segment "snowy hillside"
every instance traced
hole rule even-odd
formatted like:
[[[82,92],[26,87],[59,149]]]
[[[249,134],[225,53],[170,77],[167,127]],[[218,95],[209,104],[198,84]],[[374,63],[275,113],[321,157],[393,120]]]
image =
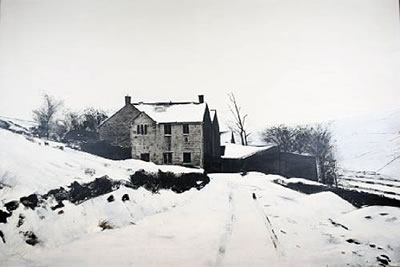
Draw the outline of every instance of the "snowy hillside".
[[[68,185],[73,181],[84,182],[92,181],[96,177],[100,177],[106,175],[114,179],[126,179],[137,170],[142,169],[155,172],[159,169],[164,171],[185,172],[201,171],[194,169],[190,169],[177,166],[158,166],[152,163],[145,162],[138,160],[113,161],[75,150],[66,147],[62,144],[48,141],[49,145],[45,145],[43,140],[38,139],[16,134],[0,128],[0,183],[4,189],[0,191],[0,201],[4,201],[33,193],[43,194],[52,189]]]
[[[342,168],[354,171],[371,171],[380,173],[395,178],[400,178],[400,110],[397,111],[380,113],[367,116],[362,116],[334,121],[331,126],[333,130],[337,145],[338,160]]]

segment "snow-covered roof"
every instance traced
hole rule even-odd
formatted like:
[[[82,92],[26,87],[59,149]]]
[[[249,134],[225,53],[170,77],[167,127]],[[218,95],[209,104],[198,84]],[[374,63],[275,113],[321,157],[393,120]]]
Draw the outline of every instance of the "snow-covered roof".
[[[190,122],[203,122],[204,113],[206,108],[206,103],[180,103],[176,104],[172,103],[163,103],[151,104],[143,103],[133,104],[138,110],[145,113],[155,121],[159,123]]]
[[[263,146],[259,147],[253,146],[245,146],[237,144],[226,143],[224,144],[225,148],[225,152],[223,157],[222,155],[222,158],[229,159],[237,159],[246,158],[260,151],[267,150],[275,146],[276,145]]]

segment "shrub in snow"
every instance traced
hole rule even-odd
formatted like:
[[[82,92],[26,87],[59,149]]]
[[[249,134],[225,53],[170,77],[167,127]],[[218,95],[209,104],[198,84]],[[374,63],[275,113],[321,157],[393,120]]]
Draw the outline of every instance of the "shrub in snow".
[[[130,199],[128,194],[124,194],[122,197],[122,201],[125,202],[125,201],[129,201]]]
[[[4,205],[9,212],[11,212],[15,210],[19,207],[19,202],[15,200],[13,201],[8,202]]]
[[[47,199],[50,196],[54,197],[57,201],[60,201],[69,199],[68,194],[69,196],[69,192],[65,189],[62,187],[58,188],[60,189],[54,189],[50,190],[46,195],[42,196]]]
[[[102,230],[102,231],[107,230],[113,229],[113,226],[106,220],[101,220],[98,225]]]
[[[23,225],[23,224],[25,220],[25,216],[23,214],[19,214],[19,218],[17,224],[17,228],[18,228]]]
[[[40,242],[38,239],[38,237],[31,231],[27,231],[25,232],[20,232],[25,238],[25,242],[30,245],[33,246],[34,246]]]
[[[109,193],[113,191],[113,182],[106,176],[100,177],[102,178],[97,178],[92,182],[85,184],[81,185],[75,181],[70,186],[70,190],[68,195],[69,199],[72,203],[77,204],[94,197]]]
[[[162,172],[160,169],[157,174],[148,173],[143,170],[139,170],[134,173],[131,177],[131,183],[134,188],[143,187],[148,190],[156,194],[161,189],[169,189],[177,193],[181,193],[191,189],[191,188],[195,188],[199,190],[209,183],[210,179],[207,175],[200,173],[186,173],[177,175],[177,174],[170,172]]]
[[[13,214],[3,211],[4,210],[0,210],[0,223],[7,223],[7,218],[11,216]]]
[[[37,207],[39,203],[39,199],[37,195],[36,194],[32,194],[26,197],[22,197],[20,198],[20,202],[26,207],[31,208],[33,210]]]
[[[63,205],[62,201],[58,201],[57,205],[50,208],[53,210],[55,210],[59,208],[63,208],[64,207],[64,203]]]

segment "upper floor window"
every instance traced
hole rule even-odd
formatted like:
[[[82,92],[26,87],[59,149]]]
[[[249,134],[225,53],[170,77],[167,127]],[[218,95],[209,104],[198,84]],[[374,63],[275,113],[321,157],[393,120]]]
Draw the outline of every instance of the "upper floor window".
[[[183,124],[183,134],[189,134],[189,125],[187,124]]]
[[[137,134],[142,135],[147,135],[148,125],[137,125]]]
[[[171,135],[171,124],[164,124],[164,135]]]

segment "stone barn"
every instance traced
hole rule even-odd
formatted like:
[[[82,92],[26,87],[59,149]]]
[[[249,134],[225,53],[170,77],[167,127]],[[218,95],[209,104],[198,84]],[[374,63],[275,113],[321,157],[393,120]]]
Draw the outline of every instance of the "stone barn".
[[[107,120],[100,126],[99,133],[100,139],[107,141],[113,145],[125,147],[130,147],[132,152],[132,158],[153,162],[157,164],[170,164],[197,167],[208,169],[219,167],[220,157],[220,150],[219,127],[216,110],[209,110],[208,106],[204,101],[204,96],[200,94],[198,102],[179,102],[131,103],[131,99],[129,96],[125,97],[125,105],[117,112]]]
[[[221,163],[221,172],[228,172],[232,173],[241,172],[256,171],[268,174],[277,174],[286,177],[292,177],[305,178],[311,180],[317,181],[318,179],[316,161],[316,157],[291,153],[280,152],[279,146],[263,146],[259,147],[253,146],[245,146],[229,143],[227,143],[222,146],[223,153]]]

